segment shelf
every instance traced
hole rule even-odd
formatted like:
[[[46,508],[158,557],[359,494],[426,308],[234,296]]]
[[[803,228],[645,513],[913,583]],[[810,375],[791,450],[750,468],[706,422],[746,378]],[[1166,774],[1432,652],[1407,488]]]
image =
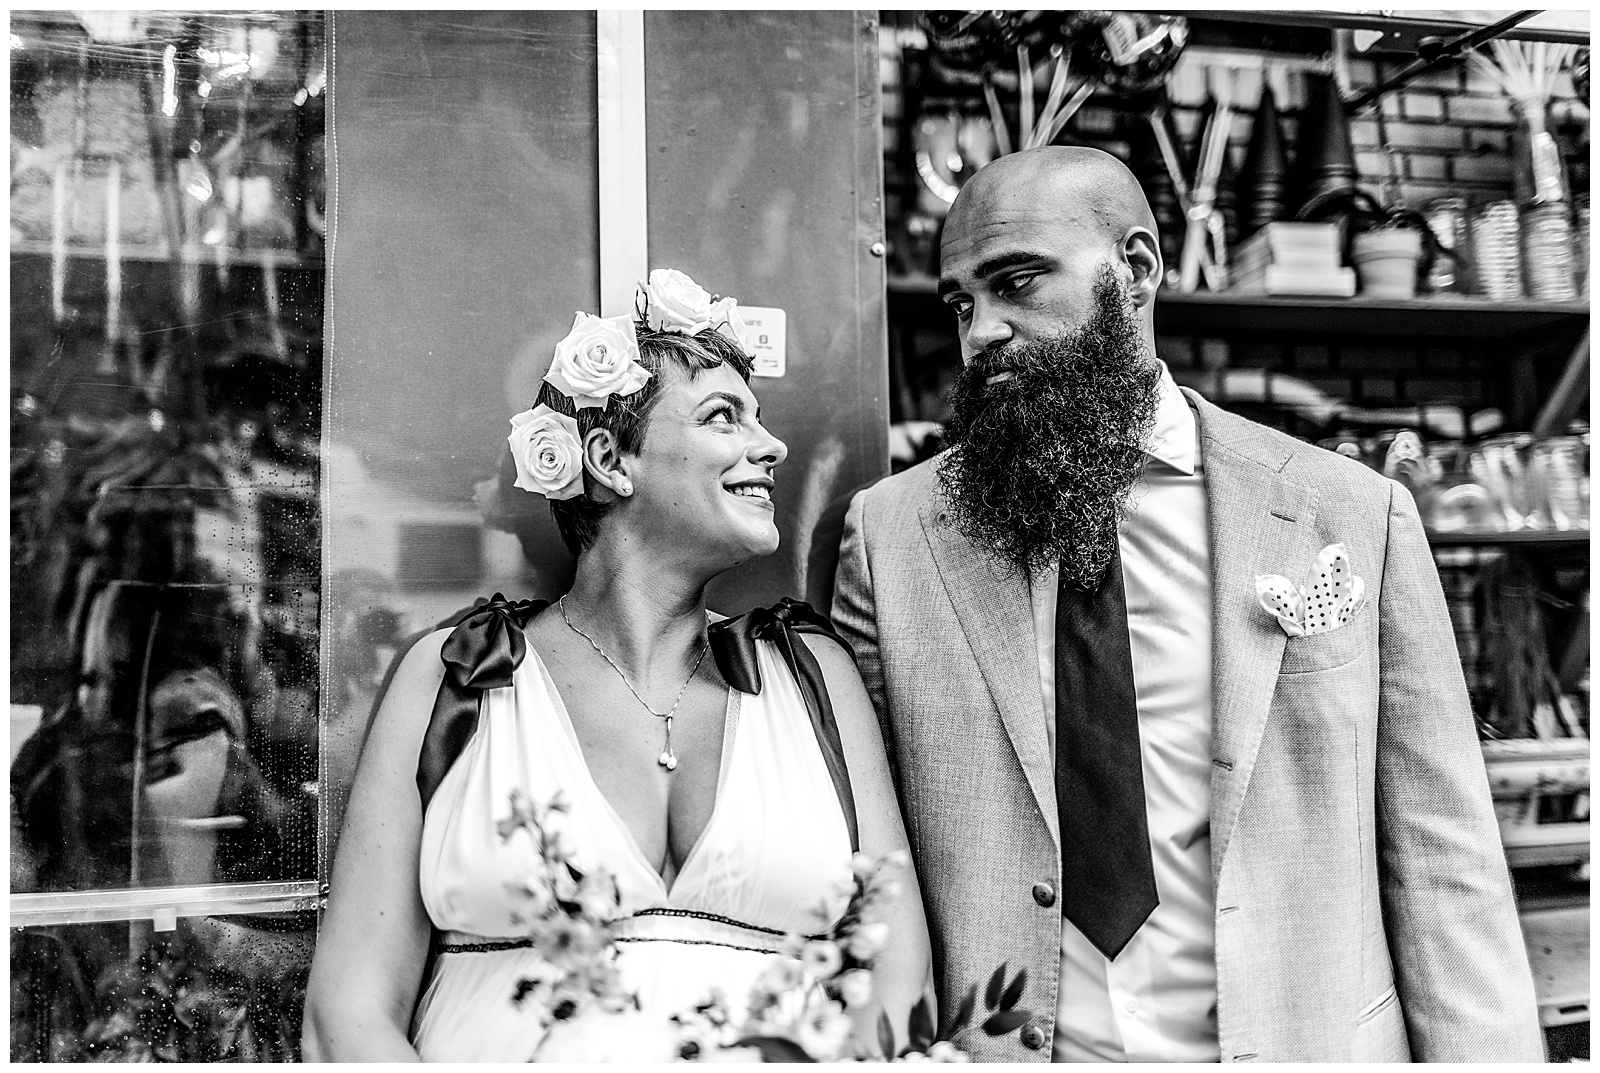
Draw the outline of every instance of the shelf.
[[[1431,546],[1438,547],[1487,546],[1573,546],[1586,545],[1590,539],[1590,529],[1575,530],[1529,530],[1513,532],[1449,531],[1429,531],[1427,535]]]
[[[1392,338],[1447,338],[1492,340],[1558,328],[1582,329],[1590,309],[1586,301],[1559,302],[1530,300],[1496,302],[1474,297],[1440,297],[1405,299],[1264,296],[1249,294],[1162,291],[1155,302],[1157,334],[1184,335],[1283,334],[1313,332],[1341,336],[1382,336]]]
[[[1497,302],[1475,297],[1431,297],[1406,300],[1372,298],[1288,297],[1251,294],[1198,292],[1184,293],[1163,288],[1155,301],[1156,334],[1223,336],[1262,334],[1282,335],[1313,332],[1342,337],[1381,336],[1390,338],[1494,340],[1553,329],[1579,330],[1588,322],[1589,304],[1586,300],[1565,302],[1526,300]],[[888,294],[892,304],[927,315],[937,305],[939,314],[954,332],[954,319],[937,300],[937,281],[927,274],[889,277]]]

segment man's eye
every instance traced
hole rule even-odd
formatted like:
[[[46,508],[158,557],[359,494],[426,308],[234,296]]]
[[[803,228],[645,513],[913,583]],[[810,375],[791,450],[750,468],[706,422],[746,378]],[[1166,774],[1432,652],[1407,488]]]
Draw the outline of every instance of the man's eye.
[[[731,407],[724,406],[713,411],[708,418],[708,423],[718,423],[731,425],[737,423]]]
[[[1035,275],[1029,274],[1009,277],[998,284],[996,288],[996,293],[1005,296],[1015,295],[1026,289],[1035,279]]]
[[[968,302],[946,302],[947,308],[951,309],[959,320],[965,320],[971,315],[972,303]]]

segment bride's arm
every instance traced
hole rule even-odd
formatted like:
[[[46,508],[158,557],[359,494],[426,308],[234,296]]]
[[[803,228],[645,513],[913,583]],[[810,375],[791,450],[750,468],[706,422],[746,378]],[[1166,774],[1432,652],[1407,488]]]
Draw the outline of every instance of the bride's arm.
[[[420,746],[444,670],[438,653],[449,631],[438,631],[416,644],[402,661],[372,725],[361,755],[330,881],[329,902],[321,927],[307,987],[302,1046],[306,1061],[419,1061],[408,1039],[409,1023],[418,994],[429,939],[429,923],[420,895],[418,876],[422,819],[416,776]]]
[[[861,851],[875,860],[897,850],[909,855],[907,837],[885,754],[877,716],[853,660],[839,644],[818,635],[801,635],[821,667],[843,745],[857,816]],[[889,1014],[898,1044],[904,1045],[910,1008],[925,994],[932,1000],[932,981],[927,927],[914,867],[893,870],[900,887],[898,896],[886,903],[878,919],[890,926],[889,943],[874,965],[875,998]],[[876,1038],[873,1027],[867,1024],[868,1039]],[[870,1011],[874,1022],[877,1016],[875,1008]]]

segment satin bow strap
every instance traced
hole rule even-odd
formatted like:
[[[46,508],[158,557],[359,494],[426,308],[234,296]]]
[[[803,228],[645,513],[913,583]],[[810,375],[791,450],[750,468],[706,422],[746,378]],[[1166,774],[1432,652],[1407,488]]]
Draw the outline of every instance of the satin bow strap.
[[[713,623],[708,630],[709,645],[719,671],[731,687],[756,696],[763,688],[754,644],[759,639],[773,642],[797,683],[813,727],[824,762],[833,782],[849,835],[852,853],[859,851],[859,829],[847,765],[835,717],[820,665],[803,641],[797,639],[796,634],[805,633],[826,636],[843,645],[828,620],[803,602],[787,598],[769,608],[756,608],[743,615]]]
[[[421,749],[416,778],[424,812],[449,769],[465,747],[476,727],[480,699],[484,690],[511,686],[514,672],[526,656],[527,645],[523,629],[549,602],[533,600],[510,601],[498,592],[462,617],[440,650],[445,669]]]

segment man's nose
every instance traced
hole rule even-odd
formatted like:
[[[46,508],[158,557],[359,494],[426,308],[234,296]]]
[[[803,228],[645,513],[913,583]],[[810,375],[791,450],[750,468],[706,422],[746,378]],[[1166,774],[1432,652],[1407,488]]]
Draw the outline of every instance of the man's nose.
[[[963,341],[966,353],[969,357],[1010,341],[1013,333],[1010,324],[991,307],[987,308],[981,303],[975,307]]]

